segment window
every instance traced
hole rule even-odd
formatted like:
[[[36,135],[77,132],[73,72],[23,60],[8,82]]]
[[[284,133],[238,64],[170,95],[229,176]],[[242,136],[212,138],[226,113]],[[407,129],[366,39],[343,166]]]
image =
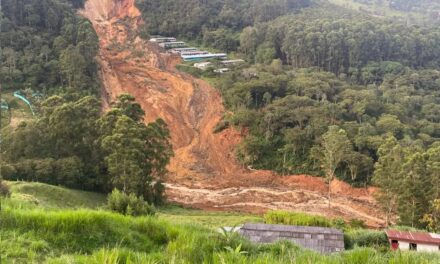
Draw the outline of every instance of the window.
[[[412,250],[417,251],[417,244],[413,243],[410,243],[409,245],[409,249]]]

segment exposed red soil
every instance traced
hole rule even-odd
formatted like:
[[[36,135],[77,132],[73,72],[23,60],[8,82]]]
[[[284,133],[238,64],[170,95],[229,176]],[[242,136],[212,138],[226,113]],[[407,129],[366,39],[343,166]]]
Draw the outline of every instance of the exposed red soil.
[[[180,62],[179,58],[162,52],[155,46],[139,38],[136,33],[139,25],[143,23],[139,11],[134,4],[135,0],[88,0],[83,11],[79,12],[91,21],[100,39],[100,52],[97,59],[100,66],[100,74],[103,85],[102,90],[104,106],[123,92],[133,94],[146,112],[145,122],[150,122],[160,118],[164,119],[170,128],[175,155],[169,166],[169,174],[166,181],[168,200],[197,208],[217,210],[232,210],[261,213],[269,209],[297,210],[335,217],[364,219],[368,225],[377,227],[383,224],[383,217],[371,195],[371,189],[356,189],[343,182],[337,181],[332,182],[332,207],[328,207],[327,193],[328,189],[327,184],[320,178],[302,175],[298,176],[279,176],[269,171],[257,171],[246,169],[236,161],[234,153],[235,147],[243,137],[242,133],[233,129],[228,129],[216,134],[212,133],[225,112],[220,94],[207,83],[176,71],[174,65]]]

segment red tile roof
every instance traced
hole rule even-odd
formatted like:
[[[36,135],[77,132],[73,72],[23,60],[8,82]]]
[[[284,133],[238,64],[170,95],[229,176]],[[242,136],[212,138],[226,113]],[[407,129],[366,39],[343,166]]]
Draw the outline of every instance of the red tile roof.
[[[435,234],[409,231],[409,232],[404,231],[390,230],[386,230],[385,232],[390,240],[396,240],[400,241],[420,243],[434,245],[440,245],[440,234]]]

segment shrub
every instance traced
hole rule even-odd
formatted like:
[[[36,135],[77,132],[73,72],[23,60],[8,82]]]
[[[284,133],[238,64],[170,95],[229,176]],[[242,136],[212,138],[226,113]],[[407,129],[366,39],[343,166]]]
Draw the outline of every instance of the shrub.
[[[229,121],[223,120],[221,120],[215,127],[213,132],[215,133],[219,133],[226,129],[230,127]]]
[[[332,221],[324,217],[315,215],[311,215],[303,213],[294,212],[276,211],[270,211],[264,215],[265,223],[270,224],[283,224],[288,225],[309,226],[332,227],[333,225]]]
[[[370,247],[378,249],[385,249],[389,248],[389,243],[386,234],[382,231],[378,231],[362,229],[358,229],[356,230],[349,231],[344,234],[345,245],[346,249],[350,249],[356,246],[361,247]]]
[[[8,186],[2,181],[0,179],[0,197],[9,197],[10,195],[10,190]]]
[[[134,193],[128,194],[124,193],[116,189],[108,196],[108,206],[110,210],[120,213],[124,215],[138,216],[143,215],[154,215],[155,213],[154,207],[145,202],[142,197],[137,197]]]
[[[354,229],[365,229],[366,227],[365,221],[358,219],[351,219],[348,224],[349,224],[350,227]]]
[[[182,72],[188,73],[189,74],[195,77],[201,77],[203,73],[203,71],[197,68],[193,67],[189,65],[181,64],[177,65],[176,64],[176,69]]]

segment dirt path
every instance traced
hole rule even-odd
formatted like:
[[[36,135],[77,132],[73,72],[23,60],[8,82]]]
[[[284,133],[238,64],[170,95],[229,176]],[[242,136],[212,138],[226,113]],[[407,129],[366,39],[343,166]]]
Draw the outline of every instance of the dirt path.
[[[122,93],[133,94],[146,112],[145,122],[150,122],[160,117],[165,120],[170,128],[175,155],[169,167],[170,172],[167,179],[167,194],[170,200],[195,207],[216,210],[237,210],[251,212],[262,212],[268,209],[290,209],[342,217],[347,219],[358,218],[366,220],[370,226],[382,225],[381,216],[368,190],[352,188],[339,182],[335,182],[333,206],[329,209],[326,194],[326,184],[319,178],[304,176],[280,177],[268,171],[249,171],[240,166],[235,159],[234,149],[242,137],[241,132],[229,129],[217,134],[213,133],[215,127],[222,117],[224,110],[220,94],[205,82],[177,72],[173,67],[180,60],[168,54],[161,53],[157,47],[137,37],[137,29],[143,22],[133,0],[87,0],[84,10],[79,12],[91,21],[100,39],[100,52],[98,58],[103,85],[102,90],[104,105]]]

